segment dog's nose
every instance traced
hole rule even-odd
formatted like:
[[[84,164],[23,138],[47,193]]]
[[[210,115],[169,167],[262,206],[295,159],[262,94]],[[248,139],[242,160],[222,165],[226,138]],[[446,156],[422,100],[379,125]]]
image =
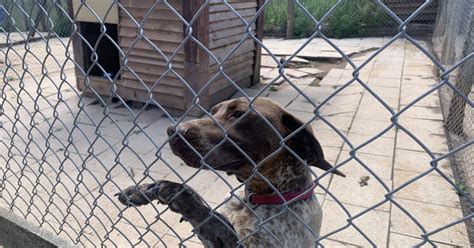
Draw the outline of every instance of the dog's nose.
[[[192,127],[188,125],[184,124],[179,124],[177,127],[173,125],[171,125],[167,128],[167,132],[168,136],[170,136],[177,132],[175,131],[177,130],[183,137],[187,136],[189,132]]]
[[[176,130],[174,125],[170,125],[167,129],[167,133],[169,137],[170,136],[173,135],[176,131]]]
[[[176,133],[176,131],[180,133],[183,137],[190,138],[195,138],[199,136],[199,128],[194,125],[188,122],[183,122],[185,123],[181,123],[177,126],[172,125],[168,127],[169,128],[165,131],[169,134],[167,135],[170,136]]]

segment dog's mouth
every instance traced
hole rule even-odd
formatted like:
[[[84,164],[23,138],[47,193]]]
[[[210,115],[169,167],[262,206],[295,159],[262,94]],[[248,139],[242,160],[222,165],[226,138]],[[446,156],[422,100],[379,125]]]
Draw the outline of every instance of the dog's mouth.
[[[172,150],[173,154],[174,154],[182,159],[187,165],[195,168],[199,168],[201,166],[200,164],[201,158],[198,154],[202,154],[201,153],[189,140],[188,143],[189,143],[193,146],[194,150],[190,148],[190,146],[184,141],[179,137],[173,137],[169,142],[171,150]],[[195,152],[197,151],[198,153]]]
[[[233,171],[237,170],[245,163],[246,159],[236,158],[231,158],[225,159],[226,156],[222,154],[218,155],[216,151],[212,151],[216,155],[207,156],[203,162],[202,159],[208,153],[207,149],[203,149],[199,146],[198,141],[194,140],[187,140],[188,142],[194,149],[193,149],[184,141],[179,137],[175,136],[169,141],[171,150],[175,155],[179,157],[189,166],[195,168],[206,168],[208,166],[214,169],[225,171]],[[213,157],[215,156],[220,156],[217,162]]]

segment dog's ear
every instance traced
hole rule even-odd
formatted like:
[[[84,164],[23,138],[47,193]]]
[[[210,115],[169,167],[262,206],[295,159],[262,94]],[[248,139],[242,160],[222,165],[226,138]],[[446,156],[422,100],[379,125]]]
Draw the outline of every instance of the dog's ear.
[[[324,170],[327,171],[331,169],[332,165],[325,160],[322,148],[315,136],[313,134],[310,126],[308,126],[300,131],[289,140],[287,142],[288,147],[292,149],[293,151],[310,165],[315,166]],[[299,120],[295,117],[287,112],[282,115],[282,122],[285,127],[292,133],[302,126],[303,122]],[[345,177],[343,173],[335,169],[332,173]]]

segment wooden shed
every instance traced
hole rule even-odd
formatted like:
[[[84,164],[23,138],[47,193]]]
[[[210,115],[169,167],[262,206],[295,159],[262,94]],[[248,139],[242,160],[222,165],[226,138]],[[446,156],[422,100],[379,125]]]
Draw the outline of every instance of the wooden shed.
[[[75,61],[83,68],[76,68],[77,85],[79,89],[88,92],[94,91],[102,95],[118,95],[125,100],[145,102],[151,98],[173,114],[179,114],[191,107],[195,99],[190,88],[195,92],[200,92],[199,104],[207,109],[216,103],[229,98],[238,90],[231,84],[230,79],[241,87],[247,87],[259,81],[260,59],[261,49],[256,41],[248,35],[244,38],[247,32],[246,26],[240,18],[250,21],[256,14],[264,0],[232,0],[228,1],[240,17],[220,0],[213,0],[203,9],[204,0],[171,0],[166,3],[153,0],[118,0],[123,8],[113,4],[113,0],[87,1],[88,6],[97,14],[92,15],[90,10],[82,5],[79,0],[72,0],[73,6],[71,13],[75,18],[80,35],[73,35]],[[251,26],[252,33],[262,40],[263,28],[263,14]],[[192,38],[183,19],[189,21],[198,16],[192,27]],[[101,34],[101,26],[96,16],[105,22],[107,37]],[[215,59],[221,61],[225,58],[222,69],[229,78],[219,73],[219,64]],[[199,115],[199,110],[193,109],[192,114]],[[108,76],[116,79],[113,86]]]

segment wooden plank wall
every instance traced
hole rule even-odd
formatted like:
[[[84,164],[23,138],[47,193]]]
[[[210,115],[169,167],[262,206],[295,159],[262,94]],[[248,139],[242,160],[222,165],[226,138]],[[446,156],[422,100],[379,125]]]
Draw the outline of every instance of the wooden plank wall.
[[[243,37],[246,32],[245,25],[238,16],[219,0],[211,0],[209,8],[209,50],[220,60],[236,47]],[[231,79],[242,87],[248,87],[251,83],[251,78],[254,70],[255,42],[252,38],[248,37],[232,54],[226,61],[223,67],[225,72]],[[209,92],[212,99],[212,103],[216,103],[229,97],[236,90],[226,78],[221,76],[211,83]],[[257,0],[229,0],[232,6],[245,20],[249,21],[255,16],[257,9]],[[213,58],[209,58],[209,74],[211,78],[219,70],[219,66]],[[255,34],[255,24],[252,24],[252,29]]]
[[[120,0],[126,10],[120,8],[119,15],[119,43],[126,56],[128,68],[122,74],[122,80],[121,85],[124,93],[129,99],[142,102],[147,100],[146,96],[148,92],[147,88],[142,84],[145,83],[147,87],[151,88],[155,83],[167,70],[167,61],[159,51],[158,48],[168,58],[175,52],[183,40],[183,24],[168,6],[162,2],[155,5],[156,0]],[[168,72],[153,90],[154,97],[158,102],[164,106],[180,110],[184,110],[184,85],[174,73]],[[173,70],[181,77],[184,77],[184,49],[180,48],[171,61]],[[168,1],[179,14],[182,14],[183,0]],[[140,33],[140,24],[143,28],[143,38],[136,39]]]

